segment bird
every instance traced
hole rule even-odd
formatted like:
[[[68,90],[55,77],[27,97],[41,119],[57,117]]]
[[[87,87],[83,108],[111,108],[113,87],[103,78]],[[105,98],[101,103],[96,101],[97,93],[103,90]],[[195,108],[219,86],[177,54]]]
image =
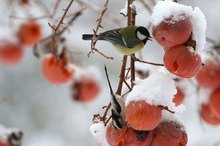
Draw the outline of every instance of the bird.
[[[120,28],[106,31],[96,36],[98,40],[104,40],[109,42],[112,43],[115,48],[121,53],[125,55],[130,55],[138,52],[143,48],[147,41],[152,39],[148,30],[148,29],[142,26],[127,26],[129,27]],[[83,34],[82,37],[83,40],[92,40],[93,36],[93,34]]]
[[[115,94],[114,93],[112,88],[111,85],[108,75],[107,71],[107,67],[106,66],[104,67],[106,76],[110,91],[111,97],[111,106],[112,104],[111,110],[112,116],[111,114],[112,118],[112,124],[115,128],[119,130],[123,128],[124,127],[125,119],[124,110],[125,106],[124,104],[123,97],[119,95]]]

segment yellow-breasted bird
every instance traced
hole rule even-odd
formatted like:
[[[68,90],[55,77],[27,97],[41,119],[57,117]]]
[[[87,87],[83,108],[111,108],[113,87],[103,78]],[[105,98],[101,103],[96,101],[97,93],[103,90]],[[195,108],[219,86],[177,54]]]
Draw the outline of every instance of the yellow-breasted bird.
[[[140,26],[127,26],[129,27],[120,28],[112,30],[107,31],[99,34],[97,37],[98,40],[104,40],[112,43],[119,52],[125,55],[130,55],[140,51],[144,46],[146,44],[147,40],[151,40],[152,36],[151,38],[150,34],[146,27]],[[93,36],[93,34],[83,34],[82,37],[83,40],[91,40]]]

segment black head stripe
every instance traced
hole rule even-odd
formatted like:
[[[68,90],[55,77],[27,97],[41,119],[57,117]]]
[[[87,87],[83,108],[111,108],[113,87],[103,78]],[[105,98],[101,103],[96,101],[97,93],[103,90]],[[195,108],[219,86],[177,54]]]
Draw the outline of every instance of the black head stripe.
[[[146,28],[142,26],[141,26],[137,28],[135,32],[136,38],[139,38],[137,36],[137,32],[139,32],[143,35],[146,36],[146,39],[142,40],[144,43],[144,45],[149,38],[150,38],[150,34],[147,28]]]

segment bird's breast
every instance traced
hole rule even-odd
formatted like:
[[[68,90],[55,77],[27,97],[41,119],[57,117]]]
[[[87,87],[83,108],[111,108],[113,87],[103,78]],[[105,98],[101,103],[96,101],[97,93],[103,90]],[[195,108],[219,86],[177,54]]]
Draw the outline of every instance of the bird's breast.
[[[144,44],[143,43],[139,43],[139,44],[132,48],[128,48],[117,44],[114,44],[115,48],[121,53],[125,55],[129,55],[139,52],[144,46]]]

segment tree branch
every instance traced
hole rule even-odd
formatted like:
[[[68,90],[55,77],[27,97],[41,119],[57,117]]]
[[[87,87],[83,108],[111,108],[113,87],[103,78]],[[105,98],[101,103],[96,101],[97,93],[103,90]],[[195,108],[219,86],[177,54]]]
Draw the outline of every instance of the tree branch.
[[[98,19],[97,20],[97,24],[95,29],[93,29],[94,34],[91,41],[91,49],[89,53],[87,54],[89,58],[92,52],[93,54],[94,52],[94,51],[99,53],[101,55],[107,59],[113,59],[113,57],[110,57],[106,55],[100,51],[96,48],[96,44],[98,40],[98,32],[100,28],[103,28],[101,24],[102,22],[103,17],[106,11],[107,11],[107,7],[109,2],[109,0],[105,0],[107,1],[105,2],[103,10],[102,10],[100,15]]]
[[[47,24],[53,29],[54,33],[52,35],[52,39],[51,40],[52,46],[51,50],[54,55],[56,56],[57,51],[56,44],[56,37],[59,29],[62,23],[63,24],[65,23],[63,22],[68,11],[72,4],[74,0],[70,0],[70,1],[68,5],[64,10],[64,11],[63,15],[58,23],[55,27],[53,26],[49,23]]]

